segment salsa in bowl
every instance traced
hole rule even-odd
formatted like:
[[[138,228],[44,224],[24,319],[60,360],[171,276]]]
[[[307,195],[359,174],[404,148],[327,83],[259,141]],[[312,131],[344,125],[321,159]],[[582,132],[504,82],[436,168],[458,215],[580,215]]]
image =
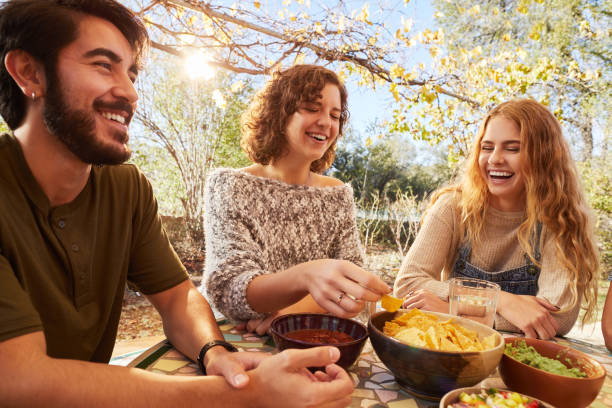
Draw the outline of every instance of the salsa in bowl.
[[[337,363],[341,367],[348,368],[356,361],[363,347],[368,336],[367,328],[357,321],[325,314],[307,313],[303,314],[289,314],[278,317],[271,323],[270,330],[276,345],[279,350],[290,348],[304,349],[320,346],[335,346],[340,350],[341,356]]]

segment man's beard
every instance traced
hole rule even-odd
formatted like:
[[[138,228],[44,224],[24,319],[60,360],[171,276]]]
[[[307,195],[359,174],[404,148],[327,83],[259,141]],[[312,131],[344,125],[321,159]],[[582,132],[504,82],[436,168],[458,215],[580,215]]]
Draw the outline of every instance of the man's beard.
[[[59,85],[59,80],[56,75],[50,75],[51,79],[49,83],[45,97],[45,103],[43,111],[43,117],[44,123],[48,130],[59,138],[73,154],[86,163],[100,165],[106,164],[111,165],[123,163],[130,158],[131,152],[129,148],[120,150],[115,147],[106,145],[97,138],[94,111],[96,107],[106,106],[110,107],[108,103],[104,104],[97,100],[93,104],[91,112],[80,110],[71,109],[66,102]],[[117,131],[113,136],[115,140],[127,142],[128,135]],[[122,108],[131,112],[131,106],[124,102],[119,102]]]

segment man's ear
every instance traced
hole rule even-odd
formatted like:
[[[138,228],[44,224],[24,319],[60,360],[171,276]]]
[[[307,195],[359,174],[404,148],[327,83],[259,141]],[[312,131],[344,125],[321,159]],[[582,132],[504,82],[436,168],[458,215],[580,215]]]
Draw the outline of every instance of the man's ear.
[[[18,86],[23,92],[27,98],[31,98],[35,100],[43,95],[45,91],[45,79],[44,70],[42,64],[33,57],[27,52],[19,49],[8,51],[5,57],[4,62],[6,69]]]

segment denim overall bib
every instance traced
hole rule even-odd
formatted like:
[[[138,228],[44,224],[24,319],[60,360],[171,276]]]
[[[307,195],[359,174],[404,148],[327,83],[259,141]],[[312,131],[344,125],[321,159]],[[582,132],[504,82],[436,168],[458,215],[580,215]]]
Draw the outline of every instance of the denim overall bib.
[[[459,250],[459,257],[456,262],[453,269],[452,277],[464,277],[485,280],[499,284],[502,290],[514,294],[535,296],[538,291],[538,280],[540,272],[540,268],[532,262],[528,255],[524,254],[526,264],[516,268],[494,273],[485,271],[477,267],[469,262],[471,250],[471,244],[468,240]],[[534,259],[539,263],[541,258],[541,254],[539,250],[542,225],[539,221],[536,226],[536,233],[534,249]]]

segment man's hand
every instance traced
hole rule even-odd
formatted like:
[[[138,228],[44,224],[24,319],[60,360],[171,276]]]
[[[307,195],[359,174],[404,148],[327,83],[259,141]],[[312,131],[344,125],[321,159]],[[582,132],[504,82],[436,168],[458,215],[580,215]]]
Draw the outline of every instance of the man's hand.
[[[230,352],[219,346],[211,348],[206,354],[205,361],[207,375],[214,375],[223,376],[229,384],[236,388],[243,388],[249,384],[249,377],[245,371],[254,369],[259,366],[261,361],[270,355],[269,353],[259,352]]]
[[[430,311],[444,313],[449,313],[449,303],[445,301],[436,295],[424,289],[420,289],[409,293],[405,298],[402,307],[407,309],[414,308]]]
[[[555,336],[559,327],[551,312],[556,312],[558,308],[545,299],[527,295],[517,295],[502,291],[499,296],[498,313],[514,325],[524,332],[525,336],[529,338],[537,338],[547,340]]]
[[[352,380],[342,368],[332,363],[338,360],[340,353],[336,347],[319,347],[303,350],[292,349],[286,350],[262,361],[257,368],[249,372],[251,380],[249,386],[253,391],[254,398],[253,406],[286,407],[289,400],[292,406],[298,408],[315,407],[334,408],[347,406],[351,400],[350,395],[354,388]],[[319,371],[312,375],[305,367],[326,367],[325,372]]]

